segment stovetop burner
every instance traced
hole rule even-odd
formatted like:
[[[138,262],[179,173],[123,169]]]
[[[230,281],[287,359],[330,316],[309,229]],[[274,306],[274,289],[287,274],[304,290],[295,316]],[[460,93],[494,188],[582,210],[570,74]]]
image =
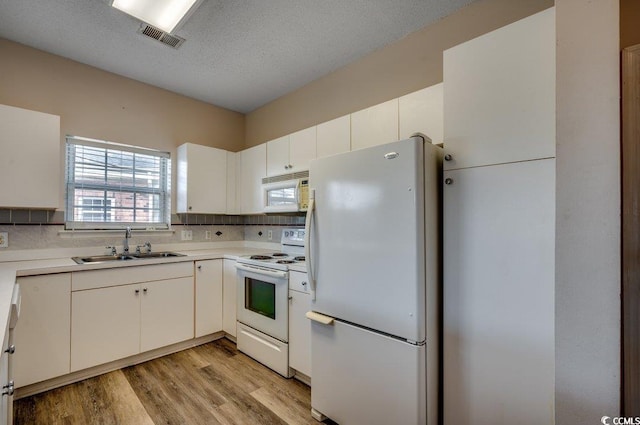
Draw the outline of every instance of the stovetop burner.
[[[263,255],[251,255],[250,258],[252,260],[269,260],[273,258],[271,256]]]
[[[294,257],[294,260],[297,261],[305,261],[305,256],[298,256]]]
[[[286,257],[290,255],[287,254],[282,252],[279,252],[271,254],[272,257]]]
[[[281,264],[291,264],[296,262],[293,260],[277,260],[276,263]]]

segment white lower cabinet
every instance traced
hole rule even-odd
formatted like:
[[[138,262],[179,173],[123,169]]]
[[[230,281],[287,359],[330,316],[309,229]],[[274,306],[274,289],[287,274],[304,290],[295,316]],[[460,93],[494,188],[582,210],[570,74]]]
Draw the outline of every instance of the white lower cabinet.
[[[205,260],[195,262],[195,298],[196,302],[195,319],[195,337],[199,337],[221,331],[223,328],[223,260],[219,259],[213,260]]]
[[[21,387],[69,373],[70,350],[71,274],[66,273],[48,275],[21,277],[17,279],[21,293],[21,302],[20,317],[14,330],[13,343],[17,348],[14,356],[12,365],[16,387]]]
[[[302,272],[290,271],[290,278],[289,303],[289,366],[299,372],[311,378],[311,321],[306,318],[306,314],[311,308],[311,297],[308,291],[307,274]]]
[[[72,292],[71,365],[71,371],[76,371],[140,353],[140,284],[133,284],[82,291]]]
[[[74,287],[71,297],[71,371],[73,372],[193,338],[194,334],[194,295],[193,262],[171,264],[73,273]],[[143,281],[151,277],[159,280]],[[162,275],[168,279],[158,279]]]
[[[236,338],[236,295],[237,291],[236,284],[237,277],[236,276],[235,260],[225,259],[223,269],[223,304],[223,331]]]
[[[8,326],[5,330],[5,335],[0,354],[0,386],[2,386],[0,408],[0,425],[7,425],[12,423],[11,421],[12,399],[14,388],[14,382],[11,377],[9,361],[10,352],[9,348],[10,342]]]
[[[194,338],[194,282],[192,277],[181,278],[154,282],[142,284],[140,328],[140,353]]]

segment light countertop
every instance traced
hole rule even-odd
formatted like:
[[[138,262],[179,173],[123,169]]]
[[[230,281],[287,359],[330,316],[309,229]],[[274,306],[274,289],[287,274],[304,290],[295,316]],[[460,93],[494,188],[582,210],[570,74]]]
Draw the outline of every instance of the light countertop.
[[[32,259],[21,261],[0,262],[0,329],[7,329],[13,291],[16,281],[16,277],[90,270],[138,266],[179,262],[227,258],[235,260],[240,255],[254,254],[270,252],[274,249],[240,246],[242,247],[227,247],[189,250],[174,250],[174,252],[186,255],[181,257],[174,257],[97,263],[77,264],[70,257],[42,259]]]

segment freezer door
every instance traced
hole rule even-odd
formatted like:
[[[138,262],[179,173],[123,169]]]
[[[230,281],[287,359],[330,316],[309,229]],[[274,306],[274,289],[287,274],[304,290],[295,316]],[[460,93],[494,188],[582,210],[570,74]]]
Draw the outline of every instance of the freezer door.
[[[423,160],[424,141],[415,138],[311,161],[310,169],[310,183],[315,192],[315,211],[311,222],[310,255],[316,286],[316,299],[312,306],[313,310],[346,321],[414,341],[423,341],[425,337],[424,178]]]
[[[399,340],[344,323],[338,322],[328,325],[312,322],[312,365],[313,377],[311,403],[314,410],[341,424],[387,425],[392,424],[415,425],[435,425],[437,396],[433,393],[433,421],[427,421],[427,406],[425,358],[426,352],[425,346],[415,346]]]

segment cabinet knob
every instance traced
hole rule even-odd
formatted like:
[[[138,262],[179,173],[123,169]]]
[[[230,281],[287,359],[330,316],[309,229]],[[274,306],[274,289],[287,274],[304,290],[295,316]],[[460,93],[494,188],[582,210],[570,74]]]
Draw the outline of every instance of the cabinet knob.
[[[447,185],[451,185],[453,183],[453,179],[449,178],[446,178],[444,181],[445,184]]]
[[[149,292],[148,291],[148,288],[144,288],[143,291],[145,293]]]
[[[306,286],[307,284],[307,282],[306,281],[302,281],[301,284],[301,285]]]
[[[5,395],[12,396],[14,393],[14,381],[12,380],[8,382],[8,384],[3,386],[3,390],[2,394],[3,396]]]
[[[448,154],[444,155],[445,162],[446,161],[451,161],[453,159],[451,154]]]
[[[294,298],[291,296],[289,296],[288,299],[290,301]]]
[[[16,345],[12,344],[4,351],[5,353],[14,354],[15,352],[15,346]]]
[[[197,267],[198,270],[201,270],[202,268],[201,264],[200,266],[199,264]]]
[[[192,210],[192,206],[189,206],[188,209],[191,210]]]
[[[140,293],[140,291],[141,290],[137,289],[134,291],[136,295]]]

